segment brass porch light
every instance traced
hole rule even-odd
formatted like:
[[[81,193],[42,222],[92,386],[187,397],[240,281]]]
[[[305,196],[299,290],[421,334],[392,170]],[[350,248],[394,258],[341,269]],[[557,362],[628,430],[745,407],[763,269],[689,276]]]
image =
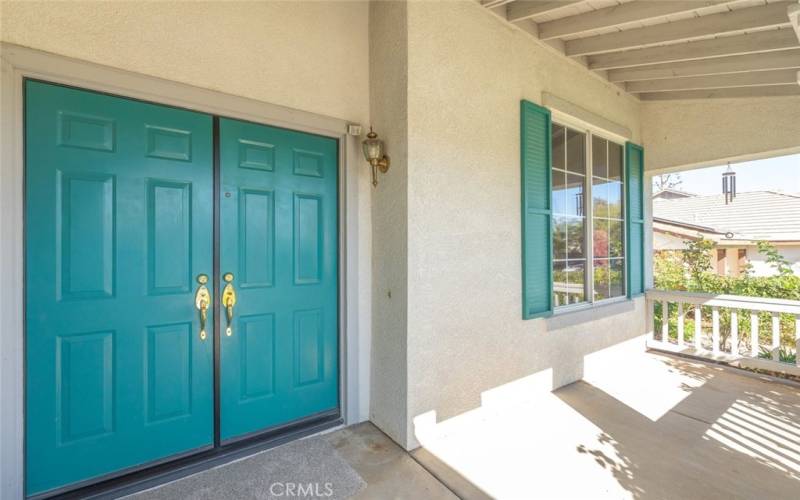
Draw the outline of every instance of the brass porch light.
[[[390,160],[388,156],[384,154],[384,145],[383,141],[379,139],[370,126],[370,131],[367,135],[367,137],[362,143],[363,150],[365,158],[370,164],[372,169],[372,183],[375,188],[378,183],[377,176],[378,168],[382,174],[388,171],[390,164]]]

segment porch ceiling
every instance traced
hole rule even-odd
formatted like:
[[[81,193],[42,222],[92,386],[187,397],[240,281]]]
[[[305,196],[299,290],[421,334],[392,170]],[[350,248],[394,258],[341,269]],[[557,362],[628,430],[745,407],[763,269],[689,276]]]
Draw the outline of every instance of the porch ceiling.
[[[800,5],[797,0],[477,0],[486,8],[551,46],[644,100],[791,95],[800,95]]]

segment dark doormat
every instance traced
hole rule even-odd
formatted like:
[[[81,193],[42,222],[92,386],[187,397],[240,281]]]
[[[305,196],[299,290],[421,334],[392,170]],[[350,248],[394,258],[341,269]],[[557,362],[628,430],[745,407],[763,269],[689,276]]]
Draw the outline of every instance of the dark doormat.
[[[199,500],[240,499],[273,499],[310,498],[343,499],[352,497],[367,485],[362,478],[337,452],[324,438],[318,436],[292,442],[167,484],[126,497],[132,500],[167,500],[186,499]]]

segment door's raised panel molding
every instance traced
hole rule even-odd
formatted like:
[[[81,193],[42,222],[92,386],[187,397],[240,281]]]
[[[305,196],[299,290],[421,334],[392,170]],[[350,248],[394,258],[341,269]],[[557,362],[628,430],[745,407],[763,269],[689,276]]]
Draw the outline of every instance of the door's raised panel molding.
[[[191,132],[184,130],[163,127],[151,125],[146,125],[147,147],[146,156],[156,158],[183,161],[191,161],[192,156],[191,139]]]
[[[318,195],[302,194],[294,194],[293,235],[294,283],[298,285],[320,284],[323,270],[323,204],[322,197]]]
[[[257,141],[243,139],[239,139],[239,167],[249,169],[268,171],[273,171],[275,163],[275,152],[274,145]]]
[[[294,357],[294,380],[295,386],[305,386],[324,381],[324,349],[325,345],[323,335],[323,309],[313,309],[311,310],[295,311],[293,315]]]
[[[269,397],[275,395],[276,369],[278,362],[276,357],[275,314],[269,313],[242,316],[238,322],[239,326],[236,331],[241,335],[239,351],[240,355],[239,363],[240,373],[240,391],[239,400],[245,402]]]
[[[56,175],[58,188],[58,200],[56,217],[58,230],[56,243],[57,259],[56,277],[59,300],[74,300],[108,298],[115,296],[116,280],[116,177],[109,174],[100,174],[65,172],[59,170]]]
[[[239,247],[239,271],[240,275],[239,284],[240,288],[264,288],[274,286],[275,274],[275,196],[272,190],[257,189],[242,187],[239,191],[239,219],[238,223]]]
[[[147,179],[147,242],[148,294],[153,295],[176,294],[189,292],[192,287],[191,264],[191,228],[192,220],[191,197],[191,183],[170,181],[158,179]]]
[[[165,421],[190,416],[192,412],[192,322],[174,324],[156,325],[147,328],[146,362],[144,375],[146,395],[145,400],[146,408],[145,413],[148,424],[155,424]]]
[[[55,346],[56,394],[57,440],[60,445],[66,445],[81,440],[101,438],[114,432],[115,409],[114,362],[115,357],[114,344],[115,331],[102,331],[62,335],[57,336]]]
[[[58,145],[62,146],[110,152],[115,151],[115,125],[114,120],[107,118],[69,111],[58,111]]]
[[[323,177],[324,157],[321,153],[295,149],[293,152],[293,171],[295,175],[299,175],[313,177]]]

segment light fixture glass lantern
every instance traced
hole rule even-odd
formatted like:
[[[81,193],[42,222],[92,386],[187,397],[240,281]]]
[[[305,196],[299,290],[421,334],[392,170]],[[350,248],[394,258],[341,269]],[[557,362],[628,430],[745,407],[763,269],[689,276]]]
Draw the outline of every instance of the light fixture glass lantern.
[[[370,131],[367,135],[367,138],[362,142],[362,146],[365,158],[370,163],[372,170],[372,182],[373,186],[378,186],[377,175],[378,169],[382,173],[387,173],[390,163],[389,157],[384,154],[384,145],[383,141],[379,139],[370,126]]]

